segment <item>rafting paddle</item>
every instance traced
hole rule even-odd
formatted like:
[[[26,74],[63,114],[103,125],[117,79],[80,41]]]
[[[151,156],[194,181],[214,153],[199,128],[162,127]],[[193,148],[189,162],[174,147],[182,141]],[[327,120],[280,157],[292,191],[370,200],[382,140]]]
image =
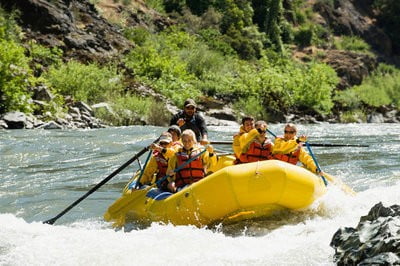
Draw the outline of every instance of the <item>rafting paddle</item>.
[[[369,147],[369,145],[357,144],[339,144],[321,143],[309,143],[310,146],[317,147]],[[209,143],[213,144],[218,145],[232,145],[233,142],[231,141],[212,141]]]
[[[99,183],[82,196],[57,215],[54,217],[50,219],[43,222],[44,224],[48,224],[52,225],[61,217],[75,206],[77,205],[91,194],[97,190],[106,183],[110,180],[116,175],[128,166],[146,152],[148,151],[150,146],[147,146],[140,151],[129,160],[122,165]],[[153,143],[157,142],[159,139],[158,137]]]

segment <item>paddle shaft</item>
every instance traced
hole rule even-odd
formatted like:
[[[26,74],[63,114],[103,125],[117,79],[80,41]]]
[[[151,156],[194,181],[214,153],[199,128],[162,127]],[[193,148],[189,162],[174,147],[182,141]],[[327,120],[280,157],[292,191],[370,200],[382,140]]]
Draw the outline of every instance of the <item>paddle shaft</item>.
[[[369,145],[355,144],[338,144],[320,143],[309,143],[309,146],[320,147],[369,147]],[[211,144],[219,145],[232,145],[233,142],[231,141],[211,141]]]
[[[48,224],[54,224],[56,220],[57,220],[82,201],[87,197],[98,189],[106,183],[116,175],[124,169],[134,161],[136,160],[142,155],[149,150],[149,147],[145,147],[129,160],[113,172],[99,183],[78,199],[70,205],[64,210],[56,216],[50,219],[43,222],[43,223]]]
[[[146,167],[151,157],[153,152],[151,151],[149,151],[148,155],[145,162],[144,166],[141,170],[140,175],[135,185],[135,189],[137,189],[138,188],[142,177],[144,173]]]
[[[309,143],[307,142],[305,142],[307,148],[316,166],[319,173],[323,172],[322,171],[316,158],[313,153]],[[322,178],[322,179],[325,185],[326,187],[328,183],[327,184],[326,178],[322,175],[319,176]]]

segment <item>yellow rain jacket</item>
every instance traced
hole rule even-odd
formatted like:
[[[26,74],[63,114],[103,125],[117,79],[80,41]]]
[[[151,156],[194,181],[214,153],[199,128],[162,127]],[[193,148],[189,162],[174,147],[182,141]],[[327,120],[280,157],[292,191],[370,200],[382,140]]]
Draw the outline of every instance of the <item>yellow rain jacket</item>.
[[[241,148],[240,137],[247,132],[244,130],[244,126],[242,125],[240,128],[239,133],[236,133],[233,137],[233,141],[232,148],[236,157],[236,158],[240,158],[241,152]]]
[[[152,179],[154,179],[156,173],[158,172],[158,166],[156,158],[155,158],[153,154],[152,156],[145,168],[142,177],[140,181],[140,183],[145,184],[150,184],[156,181]],[[174,142],[171,147],[167,148],[166,149],[162,151],[162,154],[166,160],[168,160],[175,155],[175,154],[182,146],[181,142]]]
[[[241,149],[241,153],[246,153],[248,150],[250,146],[250,144],[261,134],[256,130],[258,129],[253,129],[248,132],[249,133],[243,133],[240,137],[240,141],[239,139]]]
[[[303,165],[306,168],[310,171],[314,173],[318,172],[317,171],[317,168],[311,156],[307,153],[305,149],[296,142],[297,138],[290,140],[286,141],[283,137],[276,137],[274,143],[273,155],[278,154],[289,154],[296,151],[296,149],[300,148],[300,151],[298,159]]]

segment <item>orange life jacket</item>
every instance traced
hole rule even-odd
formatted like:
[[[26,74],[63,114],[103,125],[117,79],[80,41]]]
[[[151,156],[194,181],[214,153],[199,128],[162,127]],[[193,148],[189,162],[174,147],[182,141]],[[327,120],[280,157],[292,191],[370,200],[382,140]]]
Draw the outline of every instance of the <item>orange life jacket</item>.
[[[298,144],[297,148],[293,151],[287,154],[274,154],[273,157],[275,159],[287,162],[291,164],[292,164],[296,165],[299,160],[300,152],[301,148],[301,144]]]
[[[204,166],[202,161],[201,156],[199,156],[187,165],[182,169],[176,173],[175,184],[177,188],[185,186],[185,185],[194,183],[202,179],[205,175]],[[190,156],[189,154],[183,151],[177,152],[176,156],[178,160],[177,159],[178,166],[180,166],[191,158],[195,157],[201,151],[197,150],[198,151],[189,152]]]
[[[249,148],[247,152],[245,154],[241,154],[240,159],[241,162],[244,163],[254,162],[258,161],[267,160],[272,158],[272,144],[270,140],[266,139],[263,144],[261,144],[255,141],[251,143]]]

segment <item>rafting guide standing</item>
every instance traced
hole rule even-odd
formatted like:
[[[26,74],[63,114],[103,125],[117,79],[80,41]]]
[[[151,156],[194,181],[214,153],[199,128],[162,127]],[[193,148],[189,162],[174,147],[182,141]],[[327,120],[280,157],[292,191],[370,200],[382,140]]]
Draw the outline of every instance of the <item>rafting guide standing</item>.
[[[195,133],[197,141],[202,145],[205,145],[209,143],[208,138],[208,133],[205,121],[202,115],[197,112],[197,105],[193,99],[187,99],[184,103],[183,109],[173,116],[170,122],[170,125],[178,125],[182,131],[187,129],[191,129]]]

